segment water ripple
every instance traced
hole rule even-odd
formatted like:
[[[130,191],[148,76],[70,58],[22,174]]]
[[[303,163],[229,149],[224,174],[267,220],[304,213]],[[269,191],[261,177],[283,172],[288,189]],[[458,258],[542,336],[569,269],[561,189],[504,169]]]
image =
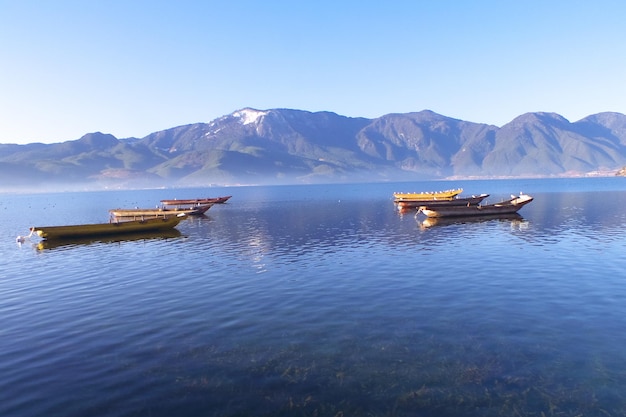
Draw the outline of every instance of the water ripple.
[[[119,416],[144,415],[454,415],[624,414],[626,379],[620,370],[625,360],[624,280],[626,237],[625,192],[612,192],[610,200],[594,192],[548,192],[536,194],[536,201],[522,210],[521,218],[453,221],[426,225],[423,218],[398,213],[389,199],[391,185],[245,189],[227,205],[212,207],[207,216],[185,220],[179,226],[180,235],[109,241],[76,242],[47,246],[7,243],[0,246],[0,318],[0,370],[5,388],[0,393],[0,415]],[[81,204],[88,220],[96,210],[93,204],[117,207],[121,202],[157,200],[163,191],[147,190],[143,192],[43,197],[44,205],[64,214],[64,204]],[[7,208],[15,219],[26,205],[35,206],[41,196],[21,197]],[[14,236],[16,225],[0,225],[3,236]],[[61,222],[48,209],[45,220]]]

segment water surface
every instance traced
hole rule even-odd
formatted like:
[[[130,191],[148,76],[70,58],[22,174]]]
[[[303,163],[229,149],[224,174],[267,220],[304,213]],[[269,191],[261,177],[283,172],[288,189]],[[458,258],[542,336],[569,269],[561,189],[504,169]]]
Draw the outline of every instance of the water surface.
[[[222,188],[1,195],[0,204],[4,220],[0,227],[0,376],[0,416],[349,416],[467,416],[556,415],[615,416],[626,415],[626,306],[626,257],[626,184],[621,177],[587,179],[433,182],[417,184],[367,184]],[[233,194],[228,204],[212,207],[205,217],[187,219],[171,234],[50,244],[33,239],[19,246],[14,238],[37,226],[108,221],[108,208],[155,206],[161,198],[190,198]],[[446,189],[462,186],[467,194],[489,193],[491,203],[523,190],[536,200],[520,211],[521,218],[478,221],[465,219],[432,226],[413,213],[399,213],[392,204],[392,192]]]

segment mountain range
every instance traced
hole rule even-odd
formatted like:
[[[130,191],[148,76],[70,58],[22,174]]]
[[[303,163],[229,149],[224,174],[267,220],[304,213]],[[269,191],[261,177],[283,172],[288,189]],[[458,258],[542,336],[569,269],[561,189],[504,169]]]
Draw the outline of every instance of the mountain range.
[[[613,175],[626,165],[626,115],[609,111],[591,115],[573,123],[555,113],[537,112],[523,114],[502,127],[454,119],[429,111],[385,115],[376,119],[346,117],[330,112],[312,112],[289,109],[258,110],[245,108],[209,122],[184,125],[153,133],[143,138],[119,138],[98,132],[86,134],[79,139],[58,143],[0,144],[0,189],[20,189],[40,187],[124,188],[202,186],[210,185],[401,181],[456,178],[579,176],[598,172]]]

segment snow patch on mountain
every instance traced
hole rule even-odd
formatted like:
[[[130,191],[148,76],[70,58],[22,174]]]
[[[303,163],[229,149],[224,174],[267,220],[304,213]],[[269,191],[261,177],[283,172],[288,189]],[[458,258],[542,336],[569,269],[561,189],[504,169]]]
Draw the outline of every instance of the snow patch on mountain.
[[[247,108],[233,113],[233,117],[238,117],[243,125],[251,124],[257,122],[259,119],[268,114],[268,111],[261,111],[253,109]]]

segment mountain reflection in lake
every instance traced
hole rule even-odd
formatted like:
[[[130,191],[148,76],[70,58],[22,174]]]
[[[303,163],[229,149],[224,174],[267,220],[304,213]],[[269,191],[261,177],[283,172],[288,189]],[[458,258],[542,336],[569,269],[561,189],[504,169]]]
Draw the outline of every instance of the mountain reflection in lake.
[[[464,181],[399,184],[217,188],[2,196],[0,207],[8,221],[2,223],[0,299],[0,370],[5,388],[0,391],[0,416],[174,416],[340,416],[477,416],[546,415],[620,416],[626,414],[625,333],[626,187],[621,177],[571,180]],[[211,207],[206,216],[185,220],[173,235],[39,245],[35,242],[17,245],[14,238],[32,226],[106,221],[109,207],[151,207],[163,198],[183,198],[234,195],[227,204]],[[458,219],[429,223],[414,213],[399,213],[392,203],[392,192],[463,188],[465,194],[491,193],[490,203],[523,191],[536,198],[515,217],[490,219]]]

